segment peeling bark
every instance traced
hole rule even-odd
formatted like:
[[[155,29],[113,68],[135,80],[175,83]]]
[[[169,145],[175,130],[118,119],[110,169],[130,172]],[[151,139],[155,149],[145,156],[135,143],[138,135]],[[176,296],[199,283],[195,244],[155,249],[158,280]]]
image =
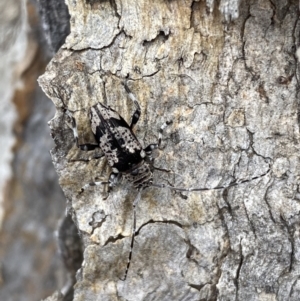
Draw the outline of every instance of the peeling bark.
[[[46,94],[52,99],[57,109],[56,115],[49,123],[56,146],[52,151],[53,162],[60,178],[60,184],[68,201],[68,209],[75,220],[84,242],[84,262],[77,276],[73,300],[299,300],[299,199],[299,106],[297,98],[299,73],[296,51],[299,44],[298,1],[243,1],[239,9],[239,18],[227,24],[222,14],[215,8],[211,12],[203,1],[138,1],[127,0],[105,1],[68,1],[71,18],[71,33],[62,49],[58,52],[39,81]],[[265,173],[271,166],[271,172],[259,179],[220,191],[182,193],[161,189],[149,188],[144,191],[137,209],[137,233],[133,256],[127,280],[121,281],[127,262],[132,221],[132,203],[137,192],[125,181],[107,196],[103,187],[92,187],[79,194],[81,187],[97,177],[106,181],[109,171],[105,159],[93,159],[93,154],[80,152],[74,145],[72,132],[66,124],[64,108],[74,112],[79,131],[80,143],[94,143],[87,114],[89,108],[100,101],[117,110],[127,121],[134,110],[121,83],[126,77],[142,108],[142,115],[136,133],[145,146],[157,140],[159,127],[168,119],[173,119],[173,124],[167,128],[155,165],[172,172],[154,172],[154,182],[183,187],[212,187],[227,184],[237,179],[248,179]]]

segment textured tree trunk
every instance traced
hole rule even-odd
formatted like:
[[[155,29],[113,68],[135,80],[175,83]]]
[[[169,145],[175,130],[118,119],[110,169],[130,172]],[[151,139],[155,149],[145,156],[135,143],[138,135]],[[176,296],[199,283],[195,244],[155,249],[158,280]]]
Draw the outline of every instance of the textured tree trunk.
[[[242,1],[238,13],[233,5],[221,0],[221,13],[216,6],[213,10],[211,1],[136,1],[132,0],[98,1],[68,1],[71,18],[71,32],[65,44],[48,66],[46,73],[40,79],[41,86],[57,107],[57,112],[50,125],[56,146],[52,153],[53,161],[60,178],[60,183],[68,201],[68,209],[76,223],[84,242],[84,262],[77,276],[74,300],[280,300],[300,300],[300,252],[299,134],[297,47],[299,43],[298,1]],[[228,184],[235,180],[250,179],[270,171],[266,176],[221,191],[191,192],[174,192],[167,189],[148,188],[143,191],[141,200],[137,207],[137,232],[131,265],[126,281],[122,281],[128,257],[132,224],[132,203],[137,193],[125,180],[107,196],[104,187],[89,187],[83,193],[79,193],[83,185],[96,179],[107,180],[110,172],[105,159],[93,159],[93,153],[84,153],[76,148],[71,130],[66,123],[65,109],[72,111],[78,125],[80,143],[95,143],[88,118],[88,109],[99,101],[109,105],[129,121],[134,108],[121,83],[125,79],[142,106],[142,115],[135,132],[144,146],[157,141],[159,128],[168,119],[174,123],[166,128],[161,149],[157,153],[156,166],[172,172],[154,171],[154,182],[183,187],[214,187]],[[225,22],[229,17],[238,19]]]

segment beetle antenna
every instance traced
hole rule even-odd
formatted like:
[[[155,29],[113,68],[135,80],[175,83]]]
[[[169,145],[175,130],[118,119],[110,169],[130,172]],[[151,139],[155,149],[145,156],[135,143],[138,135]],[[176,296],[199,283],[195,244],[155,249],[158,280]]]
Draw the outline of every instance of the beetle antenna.
[[[136,233],[136,207],[141,198],[141,188],[140,190],[139,188],[138,193],[133,203],[133,222],[131,238],[130,252],[129,253],[127,265],[125,273],[123,279],[120,280],[126,281],[127,276],[130,266],[134,244],[134,240]]]
[[[155,183],[151,185],[152,187],[163,188],[168,188],[172,190],[179,191],[187,192],[200,191],[219,190],[225,189],[231,187],[239,185],[243,183],[247,183],[265,176],[266,175],[270,172],[270,167],[265,173],[255,177],[248,179],[242,180],[238,180],[234,182],[232,182],[225,186],[219,186],[211,188],[201,187],[203,188],[197,188],[189,187],[191,188],[176,187],[164,184],[159,184]]]

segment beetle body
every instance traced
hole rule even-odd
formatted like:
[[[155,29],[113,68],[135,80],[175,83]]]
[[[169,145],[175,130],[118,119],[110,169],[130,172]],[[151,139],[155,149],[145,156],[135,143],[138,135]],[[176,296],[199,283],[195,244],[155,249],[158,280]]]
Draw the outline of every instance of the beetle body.
[[[100,103],[98,103],[90,108],[90,113],[91,129],[99,146],[112,169],[112,175],[120,174],[137,189],[142,189],[152,185],[153,179],[150,163],[146,161],[147,157],[146,153],[127,122],[114,110]]]

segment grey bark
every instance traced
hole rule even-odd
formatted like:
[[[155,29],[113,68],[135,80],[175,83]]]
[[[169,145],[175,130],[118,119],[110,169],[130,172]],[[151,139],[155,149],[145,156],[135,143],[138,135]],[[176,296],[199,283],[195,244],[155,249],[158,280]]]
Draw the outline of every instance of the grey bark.
[[[299,42],[298,3],[294,1],[242,1],[239,10],[239,17],[231,22],[224,22],[224,17],[216,8],[210,11],[203,1],[148,1],[119,0],[115,1],[68,1],[71,18],[71,33],[62,49],[56,55],[39,81],[46,94],[52,99],[58,111],[49,124],[56,145],[52,152],[53,161],[68,203],[68,209],[75,220],[84,242],[84,261],[77,275],[74,300],[299,300],[300,287],[299,276],[300,245],[299,236],[299,105],[297,100],[299,71],[296,53]],[[137,208],[137,234],[130,270],[126,282],[121,281],[127,263],[132,221],[132,203],[137,192],[124,181],[106,197],[103,187],[92,187],[79,194],[81,187],[97,177],[106,181],[109,171],[105,159],[93,159],[93,154],[83,153],[75,147],[72,132],[66,124],[64,109],[68,108],[74,113],[79,129],[80,143],[95,143],[89,124],[87,113],[91,106],[100,101],[117,110],[127,121],[134,110],[121,83],[126,76],[131,89],[140,101],[143,112],[136,133],[145,146],[157,140],[159,126],[171,118],[174,123],[166,129],[162,149],[157,153],[156,166],[171,170],[171,173],[154,172],[154,182],[186,187],[215,187],[240,179],[250,179],[271,170],[266,176],[222,191],[184,193],[172,192],[166,189],[147,188]]]

